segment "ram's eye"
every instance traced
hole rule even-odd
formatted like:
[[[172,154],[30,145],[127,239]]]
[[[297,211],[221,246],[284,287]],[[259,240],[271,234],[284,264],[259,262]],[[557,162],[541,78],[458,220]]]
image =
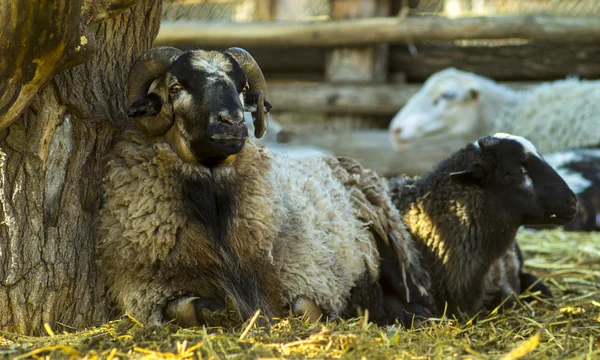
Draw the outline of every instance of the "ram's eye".
[[[246,83],[242,90],[242,93],[246,93],[249,88],[249,85]]]
[[[181,90],[183,88],[178,84],[174,84],[169,87],[169,91],[171,94],[175,94]]]

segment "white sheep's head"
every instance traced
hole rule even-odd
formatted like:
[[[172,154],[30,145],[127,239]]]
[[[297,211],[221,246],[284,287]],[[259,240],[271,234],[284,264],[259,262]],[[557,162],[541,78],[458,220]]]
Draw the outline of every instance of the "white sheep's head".
[[[448,68],[431,76],[394,117],[389,126],[389,133],[391,145],[398,150],[404,148],[412,142],[421,138],[445,134],[459,136],[468,136],[479,126],[480,108],[479,100],[480,90],[479,84],[481,80],[489,81],[476,75],[453,68]]]
[[[217,165],[229,157],[240,152],[248,138],[248,129],[244,121],[243,111],[251,112],[254,121],[255,135],[258,139],[266,132],[268,124],[268,113],[272,108],[267,99],[266,81],[257,63],[248,52],[239,48],[231,48],[223,52],[196,50],[184,52],[173,47],[158,47],[148,51],[135,62],[129,74],[127,93],[128,115],[133,118],[137,127],[152,138],[170,143],[174,149],[183,160],[212,166]]]

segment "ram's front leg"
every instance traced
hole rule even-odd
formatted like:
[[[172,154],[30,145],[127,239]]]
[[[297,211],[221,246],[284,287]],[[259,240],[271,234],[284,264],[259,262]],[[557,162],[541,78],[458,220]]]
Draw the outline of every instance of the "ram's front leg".
[[[202,297],[186,296],[168,302],[165,308],[165,320],[171,321],[180,326],[185,327],[219,325],[212,323],[214,319],[210,317],[210,313],[220,311],[226,311],[226,305],[223,300],[213,297]]]
[[[307,316],[311,322],[316,322],[323,319],[323,312],[321,307],[317,305],[315,301],[305,296],[298,296],[294,301],[291,307],[292,313],[295,316]]]

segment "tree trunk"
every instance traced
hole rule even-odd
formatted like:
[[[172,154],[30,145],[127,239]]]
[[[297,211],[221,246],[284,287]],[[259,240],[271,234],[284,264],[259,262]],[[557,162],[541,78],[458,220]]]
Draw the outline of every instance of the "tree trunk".
[[[22,333],[39,333],[46,322],[55,329],[60,325],[79,328],[94,325],[109,320],[113,308],[109,305],[96,268],[94,220],[101,201],[102,158],[110,146],[114,133],[124,128],[128,121],[125,111],[125,87],[127,74],[132,62],[151,46],[160,25],[162,0],[144,0],[90,1],[84,0],[78,28],[67,29],[78,41],[93,42],[92,50],[86,53],[82,64],[57,73],[47,85],[39,83],[30,103],[16,120],[0,119],[12,124],[0,132],[0,329]],[[40,48],[31,49],[25,40],[23,54],[15,53],[13,57],[28,60],[26,52],[47,51]],[[71,64],[83,61],[67,61],[63,55],[62,63]],[[40,0],[41,3],[53,3],[57,0]],[[44,67],[57,68],[52,64],[39,64]],[[9,29],[8,34],[0,32],[0,36],[13,36]],[[0,100],[5,93],[1,88]]]

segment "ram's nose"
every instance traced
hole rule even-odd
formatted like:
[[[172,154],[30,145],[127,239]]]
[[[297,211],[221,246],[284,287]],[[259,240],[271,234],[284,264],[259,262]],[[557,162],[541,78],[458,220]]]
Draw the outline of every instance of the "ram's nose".
[[[218,118],[220,122],[230,125],[237,125],[241,124],[244,120],[243,113],[240,111],[232,111],[224,110],[219,113]]]

